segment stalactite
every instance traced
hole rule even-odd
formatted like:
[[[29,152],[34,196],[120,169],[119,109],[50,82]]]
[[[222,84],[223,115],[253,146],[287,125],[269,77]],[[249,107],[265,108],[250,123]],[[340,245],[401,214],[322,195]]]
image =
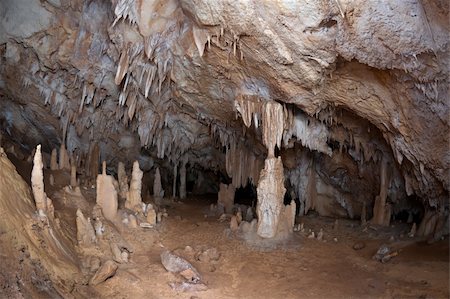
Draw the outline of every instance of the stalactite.
[[[263,108],[262,117],[263,144],[267,147],[268,151],[268,158],[274,157],[274,151],[276,145],[281,150],[281,141],[283,136],[284,124],[283,107],[281,104],[274,102],[266,102]]]

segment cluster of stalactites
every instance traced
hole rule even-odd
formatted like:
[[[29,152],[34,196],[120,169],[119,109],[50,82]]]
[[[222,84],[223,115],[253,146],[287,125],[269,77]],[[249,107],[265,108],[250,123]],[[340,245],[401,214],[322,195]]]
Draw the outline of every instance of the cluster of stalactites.
[[[295,113],[292,109],[286,109],[286,124],[283,138],[284,142],[284,147],[288,145],[290,139],[294,136],[304,147],[324,153],[330,156],[332,155],[332,151],[327,143],[329,136],[329,132],[326,126],[321,122],[313,118],[299,112]]]
[[[256,185],[259,179],[259,174],[263,166],[263,160],[256,156],[252,150],[243,142],[238,142],[234,143],[231,143],[229,147],[226,151],[226,169],[227,173],[232,179],[232,185],[236,188],[245,187],[249,181],[253,184]]]
[[[281,143],[285,126],[284,107],[279,103],[272,101],[262,101],[258,98],[253,96],[241,96],[236,99],[235,104],[236,109],[240,114],[246,127],[250,127],[253,122],[255,128],[258,128],[261,122],[262,128],[262,140],[269,153],[269,157],[273,157],[274,153],[275,147],[281,148]]]

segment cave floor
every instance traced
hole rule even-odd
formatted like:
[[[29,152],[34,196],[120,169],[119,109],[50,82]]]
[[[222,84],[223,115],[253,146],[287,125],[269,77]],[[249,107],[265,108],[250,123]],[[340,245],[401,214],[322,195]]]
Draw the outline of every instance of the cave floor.
[[[448,239],[428,246],[423,242],[415,242],[407,237],[389,242],[389,236],[407,232],[408,226],[399,224],[387,229],[371,228],[364,232],[357,221],[340,220],[337,230],[333,228],[334,220],[315,216],[306,216],[300,219],[305,224],[306,232],[296,232],[291,240],[287,244],[271,250],[262,250],[246,245],[245,241],[235,236],[228,228],[228,222],[219,222],[216,217],[205,217],[210,204],[204,200],[191,198],[182,203],[175,203],[167,207],[169,215],[156,231],[144,230],[126,236],[127,241],[134,245],[135,251],[131,256],[130,263],[122,266],[114,277],[97,287],[98,291],[106,297],[123,298],[406,298],[448,298],[449,265],[448,260]],[[211,248],[217,248],[221,255],[220,259],[214,264],[191,260],[192,264],[199,270],[208,286],[208,291],[197,292],[178,293],[170,288],[168,283],[177,279],[174,274],[168,272],[161,266],[160,253],[166,248],[171,250],[185,246]],[[383,264],[371,258],[382,243],[392,243],[401,248],[399,255],[387,263]],[[309,228],[316,232],[323,228],[325,241],[307,238]],[[356,241],[365,241],[366,247],[356,252],[352,247]]]
[[[105,298],[286,298],[449,298],[449,242],[448,238],[430,245],[420,239],[406,237],[411,225],[398,222],[387,228],[368,226],[362,227],[358,221],[339,219],[336,227],[335,219],[310,215],[297,218],[297,223],[304,223],[305,232],[294,232],[291,239],[275,248],[255,248],[229,229],[229,220],[220,222],[217,216],[210,213],[210,204],[216,201],[214,197],[190,197],[183,201],[164,201],[169,216],[153,229],[133,229],[117,226],[122,236],[133,248],[128,264],[120,264],[117,274],[94,288]],[[163,250],[184,249],[187,245],[194,249],[216,248],[221,255],[218,261],[199,261],[194,258],[189,260],[199,271],[208,289],[200,292],[176,292],[169,286],[169,282],[180,281],[180,277],[166,271],[161,263],[160,255]],[[67,173],[55,173],[55,187],[50,186],[46,172],[46,191],[53,200],[58,217],[68,226],[68,231],[74,232],[76,204],[87,204],[92,207],[95,202],[95,190],[90,188],[80,188],[86,201],[81,203],[71,198],[61,198],[58,191],[67,184],[69,177]],[[400,250],[399,254],[384,264],[371,258],[382,244],[388,244]],[[307,238],[311,229],[317,234],[321,228],[324,233],[324,241]],[[365,246],[362,250],[353,250],[355,242],[364,242]],[[19,172],[26,173],[29,168],[18,165]],[[17,271],[14,266],[10,271]],[[11,273],[12,280],[16,274]]]

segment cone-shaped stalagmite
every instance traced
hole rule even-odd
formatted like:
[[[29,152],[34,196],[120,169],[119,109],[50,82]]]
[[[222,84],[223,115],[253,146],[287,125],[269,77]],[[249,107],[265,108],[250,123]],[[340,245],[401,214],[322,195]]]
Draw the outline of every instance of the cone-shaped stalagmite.
[[[59,165],[59,169],[71,170],[70,169],[70,165],[69,156],[65,146],[64,143],[62,143],[60,148]]]
[[[78,245],[82,246],[86,246],[93,245],[96,241],[96,237],[94,229],[89,218],[86,219],[80,209],[78,209],[76,213],[77,237]]]
[[[135,210],[139,210],[139,212],[142,208],[142,199],[141,195],[142,181],[143,173],[140,168],[139,166],[139,162],[135,161],[133,165],[132,176],[130,184],[129,190],[126,197],[125,207],[128,209]]]
[[[48,216],[53,217],[54,209],[51,200],[47,196],[44,190],[43,171],[43,167],[41,149],[41,145],[37,145],[33,161],[33,167],[31,177],[32,189],[37,209],[40,214],[44,213]]]

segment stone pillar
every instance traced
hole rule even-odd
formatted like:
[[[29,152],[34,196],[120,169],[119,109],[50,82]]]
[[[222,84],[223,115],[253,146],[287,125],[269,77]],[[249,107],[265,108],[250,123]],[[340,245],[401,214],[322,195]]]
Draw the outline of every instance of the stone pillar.
[[[57,156],[57,150],[55,149],[53,149],[51,153],[50,165],[50,169],[52,170],[56,170],[60,167],[58,167]]]
[[[180,172],[180,184],[179,191],[180,199],[182,199],[186,198],[186,167],[187,161],[183,161],[181,165]]]
[[[272,157],[265,160],[265,166],[261,173],[259,182],[257,188],[258,200],[256,209],[258,217],[257,234],[264,238],[272,238],[276,235],[283,205],[283,201],[286,190],[284,186],[284,181],[283,166],[281,158]]]
[[[142,199],[141,194],[143,173],[140,169],[138,161],[135,161],[133,164],[132,176],[130,184],[129,190],[126,197],[125,208],[132,210],[138,211],[142,211]]]
[[[118,164],[118,173],[119,191],[120,189],[119,194],[120,198],[125,199],[128,191],[128,178],[126,174],[124,163],[120,162]]]
[[[178,170],[178,163],[174,163],[173,172],[173,183],[172,198],[175,198],[176,196],[176,191]]]
[[[153,195],[155,202],[158,201],[159,201],[163,198],[164,194],[164,190],[162,188],[161,181],[161,177],[159,168],[157,166],[155,173],[153,188]]]

